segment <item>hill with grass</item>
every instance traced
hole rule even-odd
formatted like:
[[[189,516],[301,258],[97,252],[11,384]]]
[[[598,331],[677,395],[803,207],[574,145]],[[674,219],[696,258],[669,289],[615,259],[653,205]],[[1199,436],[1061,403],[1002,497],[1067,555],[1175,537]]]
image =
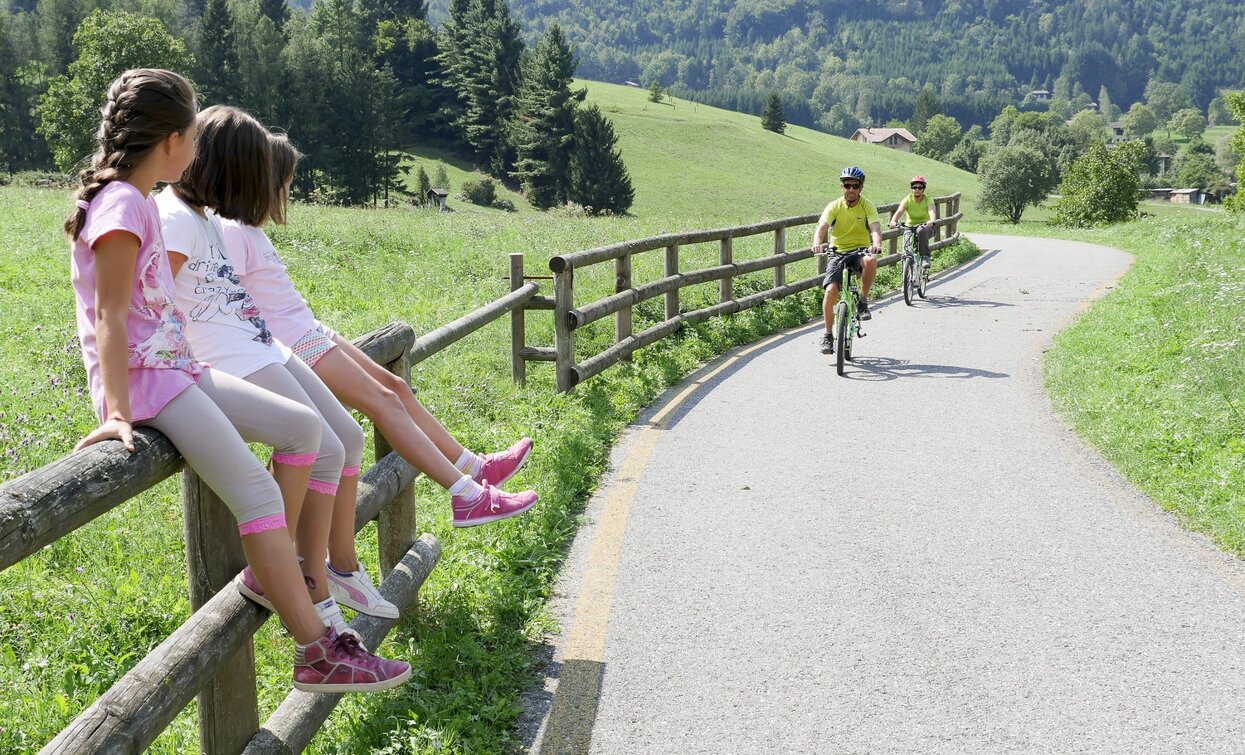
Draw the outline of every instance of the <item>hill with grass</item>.
[[[865,196],[879,205],[899,200],[907,193],[907,181],[915,173],[926,175],[932,196],[961,191],[967,203],[977,197],[977,176],[934,160],[872,145],[863,144],[802,127],[789,126],[783,135],[761,129],[759,118],[669,96],[659,103],[650,102],[647,89],[583,80],[575,85],[588,87],[588,101],[596,103],[612,121],[619,138],[619,147],[637,193],[630,214],[646,223],[650,221],[669,229],[752,222],[764,219],[812,213],[822,209],[828,199],[838,195],[837,174],[846,165],[860,165],[868,175]],[[469,175],[470,165],[443,152],[413,146],[412,173],[421,165],[431,175],[437,161],[448,161],[453,194]],[[530,209],[518,193],[506,191],[504,195],[525,211]],[[450,203],[458,209],[472,208],[460,200]]]

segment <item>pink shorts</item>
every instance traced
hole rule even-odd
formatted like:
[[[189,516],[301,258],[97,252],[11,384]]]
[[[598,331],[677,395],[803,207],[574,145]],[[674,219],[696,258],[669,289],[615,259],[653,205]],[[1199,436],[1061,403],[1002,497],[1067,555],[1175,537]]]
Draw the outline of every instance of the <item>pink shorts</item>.
[[[291,351],[309,367],[313,368],[319,360],[336,346],[331,337],[323,326],[318,325],[315,329],[307,333],[291,346]]]

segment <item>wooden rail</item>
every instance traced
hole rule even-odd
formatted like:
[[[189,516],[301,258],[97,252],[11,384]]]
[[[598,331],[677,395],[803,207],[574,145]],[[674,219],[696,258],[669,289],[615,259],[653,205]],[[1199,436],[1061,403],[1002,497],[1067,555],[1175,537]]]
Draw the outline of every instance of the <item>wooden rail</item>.
[[[199,697],[200,750],[211,755],[230,753],[300,752],[310,741],[342,696],[293,692],[261,728],[257,713],[252,635],[271,615],[227,587],[244,564],[235,522],[221,500],[186,467],[173,445],[160,433],[147,427],[135,431],[135,451],[128,454],[118,442],[99,443],[0,486],[0,570],[7,568],[181,470],[191,616],[41,750],[46,753],[138,752],[148,746],[195,696]],[[420,472],[397,456],[378,432],[375,439],[377,462],[360,477],[355,530],[377,519],[383,595],[401,608],[414,605],[418,591],[440,558],[441,546],[432,535],[418,533],[411,485]],[[510,294],[418,339],[410,326],[395,322],[354,341],[369,357],[408,380],[410,367],[496,319],[522,308],[552,309],[552,301],[539,301],[536,284],[524,284]],[[379,643],[396,622],[359,615],[351,624],[371,647]],[[552,361],[551,349],[526,349],[523,358]]]
[[[563,392],[632,355],[637,350],[678,331],[683,325],[747,309],[769,300],[786,297],[817,286],[825,269],[825,258],[818,258],[818,275],[789,284],[786,266],[813,256],[810,246],[788,251],[787,229],[816,224],[820,215],[805,215],[743,226],[669,234],[608,245],[552,258],[548,266],[554,274],[554,356],[557,391]],[[615,294],[578,306],[574,304],[574,271],[610,261],[615,263]],[[612,314],[615,318],[615,345],[581,362],[576,362],[575,331]],[[933,198],[940,211],[930,251],[951,245],[959,239],[960,193]],[[680,249],[691,244],[718,243],[718,266],[688,271],[680,270]],[[632,259],[635,255],[664,249],[664,277],[638,285],[632,281]],[[680,292],[684,287],[718,281],[718,304],[691,312],[681,311]],[[734,239],[773,233],[773,255],[742,262],[734,261]],[[641,332],[634,333],[633,307],[639,303],[659,297],[664,297],[664,319]],[[735,277],[772,268],[773,287],[738,299],[734,293]],[[535,361],[536,353],[517,340],[512,345],[515,380],[524,380],[523,360]],[[903,234],[900,229],[886,229],[881,236],[889,242],[889,254],[879,259],[879,265],[893,265],[900,259],[896,245]],[[516,264],[512,255],[511,272],[512,288],[523,279],[521,260]],[[879,205],[879,215],[890,216],[898,205]],[[541,361],[549,357],[548,350],[538,351]],[[521,330],[517,324],[513,331],[520,338]]]

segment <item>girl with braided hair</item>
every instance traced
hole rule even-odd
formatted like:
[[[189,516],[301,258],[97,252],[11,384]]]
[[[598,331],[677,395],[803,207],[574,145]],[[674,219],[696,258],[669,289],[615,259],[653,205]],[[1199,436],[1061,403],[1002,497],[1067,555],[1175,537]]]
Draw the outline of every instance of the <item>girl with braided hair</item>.
[[[72,281],[75,293],[78,331],[92,399],[101,424],[77,444],[75,451],[106,440],[118,440],[132,453],[134,425],[150,426],[166,435],[193,470],[223,499],[236,517],[246,558],[295,640],[294,687],[313,692],[374,691],[398,686],[410,676],[409,664],[379,658],[365,651],[354,637],[339,634],[319,618],[310,599],[287,532],[283,508],[283,487],[302,498],[311,470],[305,465],[282,486],[269,474],[247,448],[246,439],[266,443],[291,458],[315,456],[320,443],[320,420],[313,411],[196,361],[185,335],[186,319],[175,303],[173,281],[151,190],[157,182],[176,182],[193,159],[197,103],[189,82],[174,72],[156,69],[132,69],[111,83],[97,136],[99,148],[80,175],[81,185],[64,228],[72,240]]]

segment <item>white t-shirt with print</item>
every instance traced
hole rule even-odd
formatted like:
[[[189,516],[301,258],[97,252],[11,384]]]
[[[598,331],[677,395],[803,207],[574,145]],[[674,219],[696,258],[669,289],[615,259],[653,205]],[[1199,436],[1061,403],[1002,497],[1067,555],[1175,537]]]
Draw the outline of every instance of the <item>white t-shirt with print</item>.
[[[187,336],[197,358],[242,379],[271,364],[284,364],[293,354],[271,335],[258,307],[237,276],[222,235],[219,219],[208,210],[206,218],[200,216],[170,188],[166,188],[156,197],[166,249],[188,257],[175,278],[177,304],[187,316]]]
[[[295,288],[283,263],[273,245],[262,229],[246,225],[232,219],[220,219],[230,256],[235,264],[235,272],[265,314],[266,321],[274,336],[284,343],[293,345],[319,325],[307,303]]]

